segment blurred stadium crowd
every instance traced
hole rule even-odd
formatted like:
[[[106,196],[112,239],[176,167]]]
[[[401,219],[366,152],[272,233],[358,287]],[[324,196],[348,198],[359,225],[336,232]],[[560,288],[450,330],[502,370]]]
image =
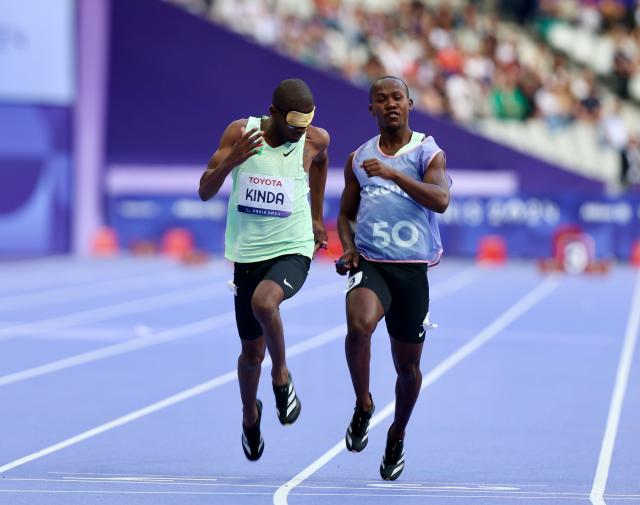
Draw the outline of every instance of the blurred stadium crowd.
[[[408,83],[417,106],[435,116],[451,119],[505,142],[604,180],[615,180],[622,187],[640,180],[640,0],[479,0],[475,1],[409,0],[170,0],[306,64],[339,73],[355,84],[367,87],[374,78],[387,74],[402,76]],[[609,165],[609,173],[602,172]]]

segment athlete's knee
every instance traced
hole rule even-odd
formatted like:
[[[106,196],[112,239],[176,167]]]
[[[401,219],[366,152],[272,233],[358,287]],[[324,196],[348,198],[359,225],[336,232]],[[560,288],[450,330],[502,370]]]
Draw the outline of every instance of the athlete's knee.
[[[412,382],[420,380],[422,375],[421,374],[419,363],[412,362],[408,362],[402,363],[397,361],[395,364],[396,371],[399,379],[404,382]]]
[[[258,347],[245,347],[242,351],[240,357],[240,362],[245,368],[252,369],[260,368],[265,357],[265,349]]]
[[[376,321],[361,317],[350,317],[348,320],[348,339],[356,341],[369,341],[376,327]]]
[[[254,295],[251,301],[251,305],[254,315],[258,321],[270,320],[273,317],[274,313],[278,311],[279,303],[276,297],[268,296],[261,296],[259,297]]]

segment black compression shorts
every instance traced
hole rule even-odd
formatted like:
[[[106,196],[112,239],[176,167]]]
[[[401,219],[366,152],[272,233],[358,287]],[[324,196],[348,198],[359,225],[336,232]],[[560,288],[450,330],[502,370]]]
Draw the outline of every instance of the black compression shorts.
[[[358,267],[350,270],[347,287],[348,293],[357,288],[369,288],[377,295],[384,310],[387,329],[390,336],[399,341],[410,343],[424,343],[425,331],[423,325],[429,309],[429,288],[427,274],[427,265],[423,263],[390,263],[369,261],[361,256]]]
[[[308,274],[310,263],[310,258],[297,254],[290,254],[276,257],[268,260],[251,263],[234,263],[234,283],[236,288],[235,305],[236,322],[240,339],[254,340],[262,336],[262,328],[254,316],[251,304],[252,297],[257,286],[262,280],[270,280],[278,284],[283,290],[285,300],[297,293],[304,283]]]

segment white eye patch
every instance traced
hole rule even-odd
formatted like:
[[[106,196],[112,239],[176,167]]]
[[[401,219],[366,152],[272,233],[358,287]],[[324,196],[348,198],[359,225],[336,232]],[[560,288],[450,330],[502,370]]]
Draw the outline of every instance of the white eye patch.
[[[313,119],[315,111],[315,107],[310,113],[304,113],[296,111],[289,111],[286,116],[286,122],[290,125],[294,127],[301,127],[305,128],[309,126]]]

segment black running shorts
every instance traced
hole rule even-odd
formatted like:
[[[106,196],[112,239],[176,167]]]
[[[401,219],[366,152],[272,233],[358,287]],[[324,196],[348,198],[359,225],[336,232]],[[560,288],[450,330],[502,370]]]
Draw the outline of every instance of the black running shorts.
[[[429,307],[429,288],[427,274],[427,265],[422,263],[389,263],[368,261],[361,255],[358,267],[350,269],[347,291],[349,293],[358,288],[369,288],[377,295],[384,310],[387,329],[390,336],[397,340],[408,343],[423,343],[425,336],[425,330],[423,326]]]
[[[254,316],[251,304],[253,293],[260,282],[267,279],[276,282],[283,290],[285,300],[297,293],[304,283],[308,274],[310,263],[310,258],[297,254],[290,254],[263,261],[251,263],[234,263],[234,281],[236,294],[235,299],[235,313],[238,332],[241,339],[254,340],[262,335],[262,328]]]

